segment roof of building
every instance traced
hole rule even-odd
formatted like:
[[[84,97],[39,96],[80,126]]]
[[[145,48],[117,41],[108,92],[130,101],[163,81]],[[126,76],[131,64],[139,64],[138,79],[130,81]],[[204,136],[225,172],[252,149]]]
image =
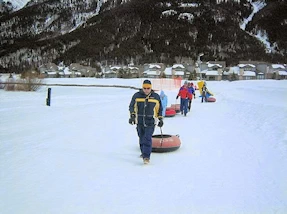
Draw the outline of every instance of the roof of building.
[[[272,64],[272,66],[271,64],[272,68],[276,69],[280,68],[284,69],[285,68],[284,65],[280,64]]]
[[[278,75],[283,76],[287,76],[287,71],[285,71],[281,70],[283,71],[278,71]]]
[[[166,69],[165,67],[164,73],[167,75],[172,75],[172,67],[167,67]]]
[[[147,70],[143,72],[144,74],[151,75],[160,75],[160,73],[156,71]]]
[[[182,69],[186,68],[181,64],[175,64],[171,67],[174,68],[184,68]]]
[[[132,70],[139,70],[139,68],[134,66],[129,66],[128,68]]]
[[[218,76],[219,75],[217,70],[208,70],[207,72],[206,70],[206,75],[209,76]]]
[[[177,71],[173,74],[175,75],[182,76],[184,75],[184,72],[182,71]]]
[[[208,66],[209,68],[214,67],[218,67],[222,68],[223,66],[219,64],[216,64],[208,63]]]
[[[232,66],[234,67],[230,67],[229,72],[230,74],[235,73],[235,74],[239,74],[239,72],[240,68],[237,66]]]
[[[243,76],[256,76],[256,73],[253,71],[244,71],[243,74]]]
[[[256,66],[252,64],[240,64],[238,65],[240,68],[247,67],[251,67],[255,68]]]
[[[119,66],[113,66],[109,69],[116,70],[118,70],[122,68]]]
[[[161,66],[160,65],[154,64],[150,64],[149,66],[150,70],[152,68],[159,68],[160,70]]]

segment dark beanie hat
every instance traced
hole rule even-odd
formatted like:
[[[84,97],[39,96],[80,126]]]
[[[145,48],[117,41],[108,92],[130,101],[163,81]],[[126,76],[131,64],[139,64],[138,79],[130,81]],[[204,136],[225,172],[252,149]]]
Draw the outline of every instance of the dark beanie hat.
[[[151,81],[149,80],[144,80],[143,84],[143,88],[151,88],[152,86]]]

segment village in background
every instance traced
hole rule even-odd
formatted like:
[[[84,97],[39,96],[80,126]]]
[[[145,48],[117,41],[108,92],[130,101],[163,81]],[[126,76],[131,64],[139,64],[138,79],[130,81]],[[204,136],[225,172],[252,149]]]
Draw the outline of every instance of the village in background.
[[[10,1],[0,1],[0,18],[2,13],[1,34],[3,38],[0,43],[1,47],[0,73],[8,73],[11,79],[31,77],[36,78],[68,78],[83,77],[106,78],[160,78],[217,81],[226,80],[232,81],[239,80],[274,79],[278,80],[287,79],[286,50],[286,19],[285,12],[286,4],[282,1],[249,1],[245,2],[236,0],[198,1],[179,1],[175,4],[157,4],[157,1],[118,1],[123,3],[114,5],[114,1],[72,1],[68,0],[58,1],[32,1],[28,0]],[[230,32],[222,33],[226,26],[230,27]],[[167,30],[175,32],[168,35]],[[64,11],[74,11],[68,14]]]
[[[42,78],[65,78],[84,77],[107,78],[176,78],[194,80],[201,80],[214,81],[227,80],[231,81],[240,80],[272,79],[280,80],[287,79],[287,64],[272,64],[264,62],[252,61],[240,61],[237,66],[227,67],[225,61],[216,61],[202,62],[199,57],[195,63],[190,63],[174,64],[170,66],[160,63],[153,63],[136,66],[132,61],[130,65],[107,65],[103,66],[99,64],[93,66],[84,65],[77,63],[73,63],[67,66],[60,62],[59,65],[52,63],[43,64],[38,68],[30,71],[30,72],[39,74]],[[13,77],[12,73],[9,78]]]

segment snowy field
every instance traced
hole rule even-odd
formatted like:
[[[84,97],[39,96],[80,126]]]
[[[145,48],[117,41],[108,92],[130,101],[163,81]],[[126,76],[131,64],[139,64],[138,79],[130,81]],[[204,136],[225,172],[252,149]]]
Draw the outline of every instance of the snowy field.
[[[150,165],[143,165],[140,155],[135,127],[128,124],[129,113],[128,108],[131,97],[136,91],[131,89],[84,87],[52,87],[51,107],[46,106],[47,86],[36,92],[9,92],[0,90],[0,214],[52,214],[59,213],[80,214],[97,213],[168,214],[182,213],[187,214],[287,214],[287,81],[263,80],[256,81],[216,82],[208,82],[207,86],[217,99],[217,103],[200,103],[200,99],[195,99],[192,105],[192,111],[185,117],[178,115],[172,118],[164,118],[163,134],[179,134],[182,144],[179,150],[169,153],[152,153]],[[141,87],[141,80],[97,79],[78,78],[80,79],[47,79],[46,83],[111,84]],[[170,104],[176,103],[177,90],[166,91]],[[156,128],[155,134],[160,134],[160,129]]]

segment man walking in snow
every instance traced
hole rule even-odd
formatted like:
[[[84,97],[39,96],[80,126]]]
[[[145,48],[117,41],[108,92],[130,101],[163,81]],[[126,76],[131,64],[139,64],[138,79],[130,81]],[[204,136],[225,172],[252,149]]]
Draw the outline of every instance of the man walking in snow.
[[[202,93],[201,97],[202,95],[201,103],[202,103],[204,102],[202,101],[207,102],[207,94],[208,90],[206,86],[206,83],[204,83],[202,89]]]
[[[176,98],[177,100],[180,96],[181,100],[180,98],[180,109],[182,115],[183,113],[185,117],[186,116],[188,111],[188,99],[189,99],[191,95],[188,90],[188,83],[189,82],[185,81],[183,86],[180,89],[178,94]]]
[[[135,93],[132,98],[129,106],[130,116],[129,123],[132,125],[137,123],[137,133],[139,137],[139,143],[141,152],[141,156],[143,159],[144,164],[148,164],[150,160],[150,157],[152,149],[152,136],[154,132],[157,117],[158,121],[158,126],[161,127],[163,126],[162,107],[160,96],[152,90],[152,83],[148,80],[144,80],[142,87],[139,92]]]
[[[193,97],[195,98],[195,91],[193,85],[192,81],[191,83],[190,81],[188,84],[189,97],[188,106],[188,111],[190,111],[191,107],[191,105]]]

